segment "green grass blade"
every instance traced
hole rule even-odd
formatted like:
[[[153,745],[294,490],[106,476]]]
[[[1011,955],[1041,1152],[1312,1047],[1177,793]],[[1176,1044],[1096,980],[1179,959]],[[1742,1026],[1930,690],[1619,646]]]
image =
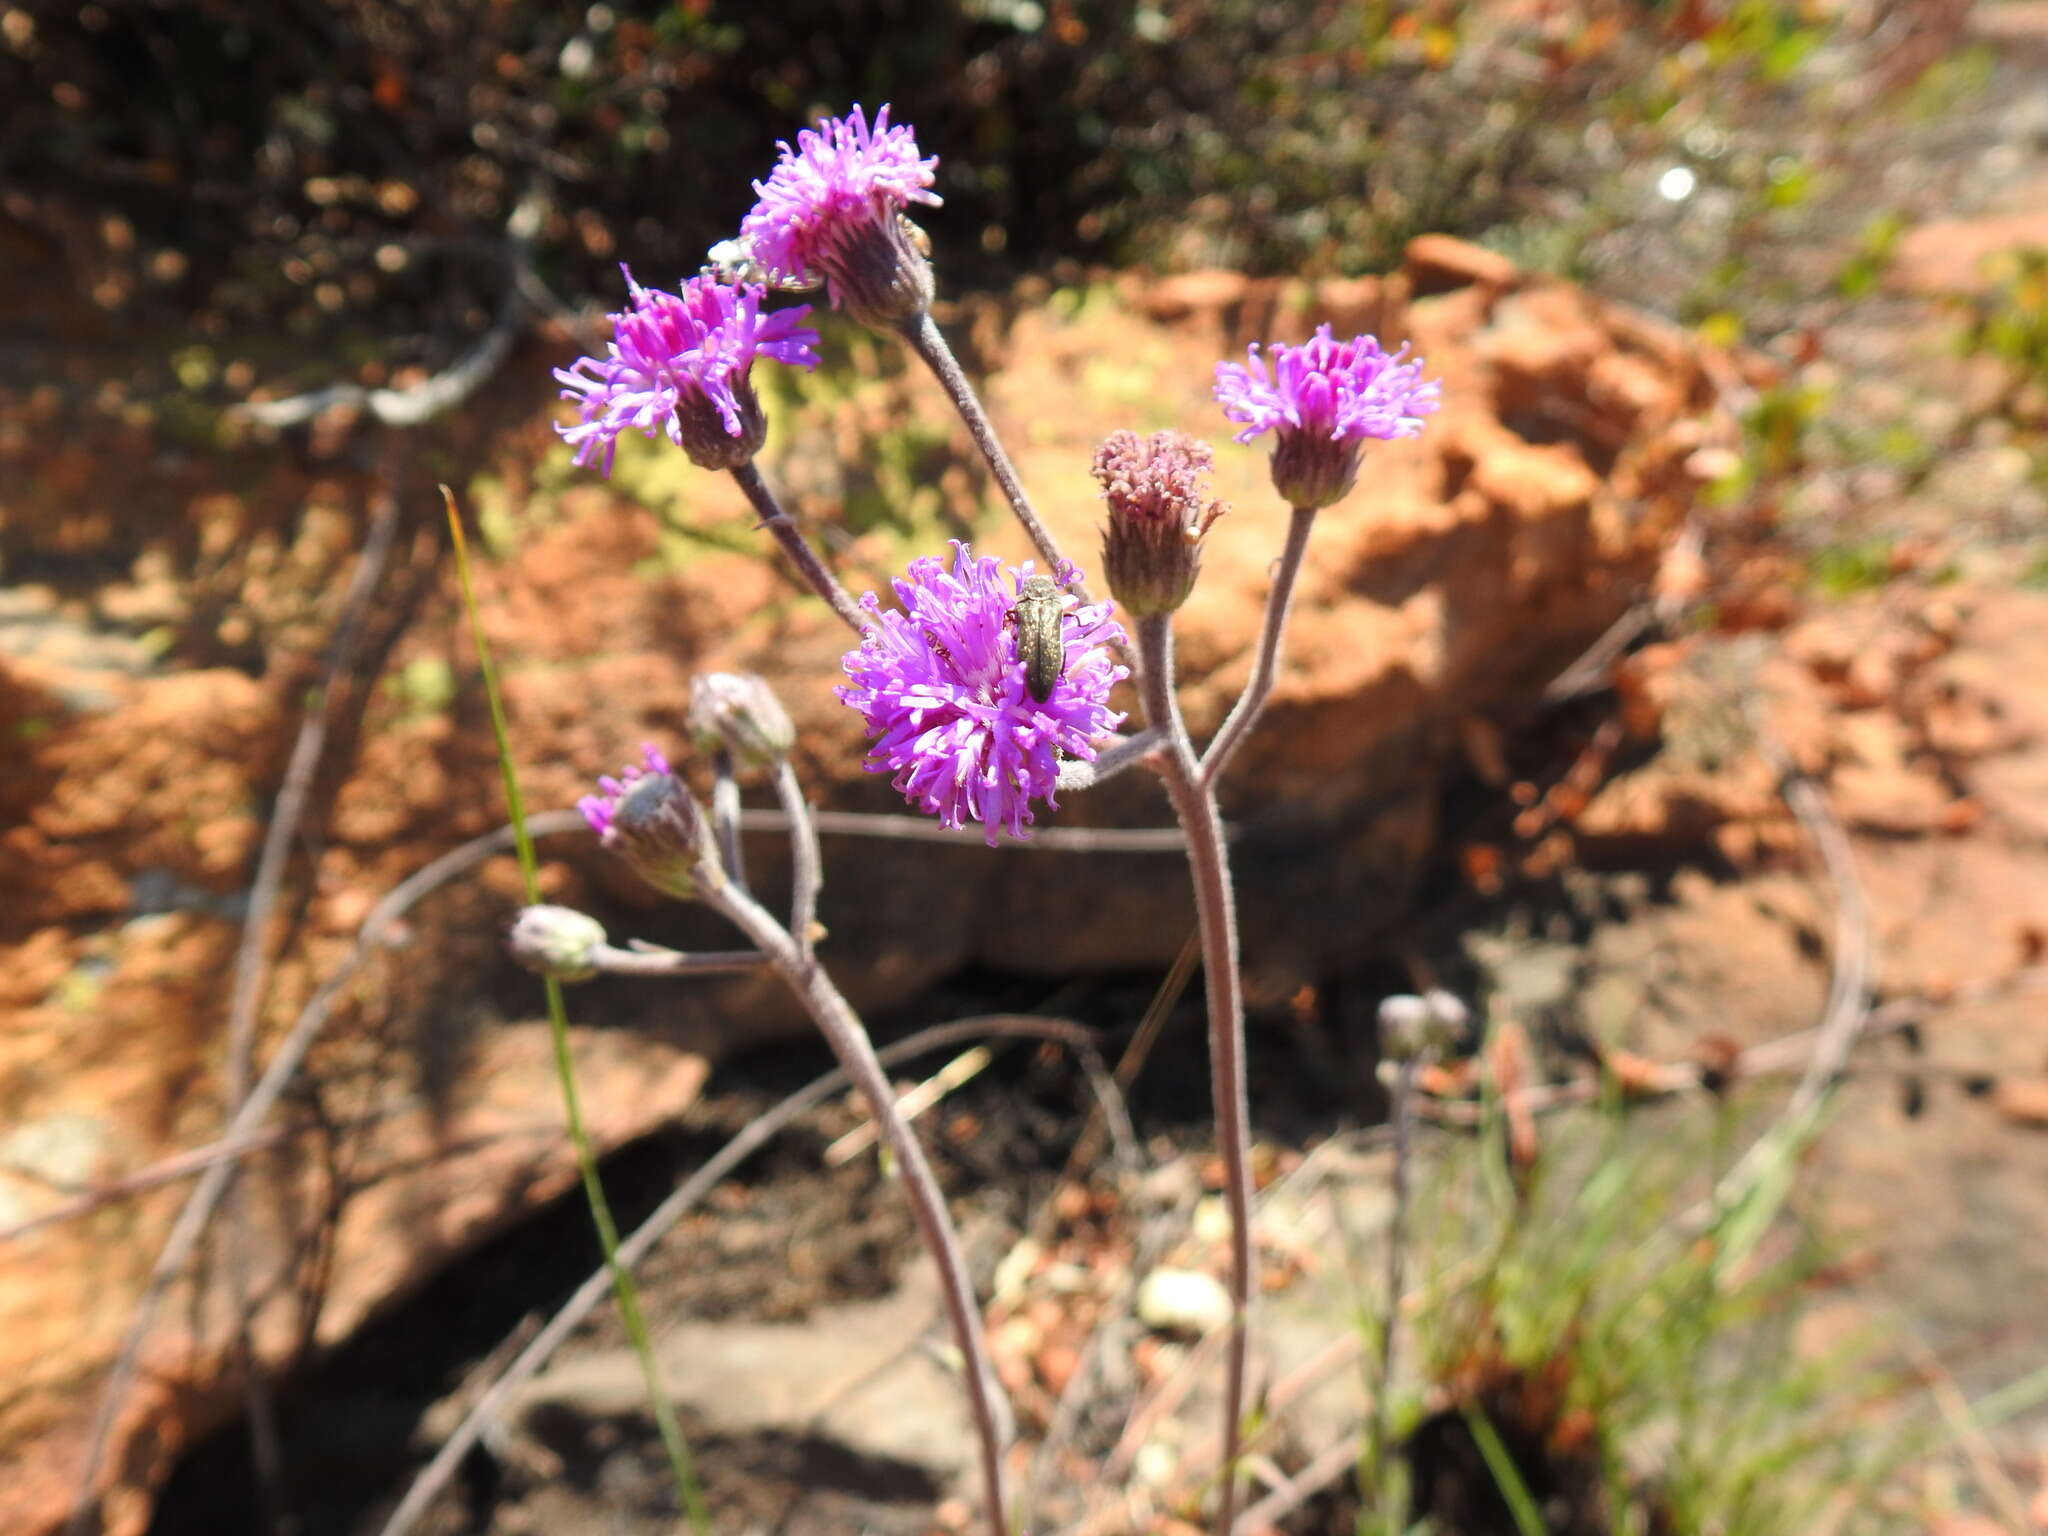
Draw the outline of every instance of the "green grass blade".
[[[710,1520],[691,1454],[662,1383],[632,1275],[618,1258],[618,1235],[586,1129],[570,1049],[565,1001],[558,978],[544,977],[554,1062],[562,1095],[568,1134],[624,1324],[639,1363],[682,1507],[696,1536],[710,1536]],[[441,486],[464,604],[480,663],[526,903],[540,903],[537,863],[511,749],[508,726],[491,654],[480,620],[462,526],[452,491]]]
[[[1509,1509],[1520,1536],[1548,1536],[1545,1522],[1513,1459],[1487,1415],[1473,1404],[1464,1409],[1464,1418],[1475,1443]]]

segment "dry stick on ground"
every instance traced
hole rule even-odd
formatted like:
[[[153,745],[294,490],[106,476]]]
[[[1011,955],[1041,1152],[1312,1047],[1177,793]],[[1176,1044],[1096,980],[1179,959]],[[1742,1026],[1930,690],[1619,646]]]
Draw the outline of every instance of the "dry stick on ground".
[[[530,245],[547,213],[545,196],[530,191],[515,204],[502,239],[490,248],[506,268],[501,303],[489,329],[476,345],[448,368],[412,386],[369,388],[352,383],[340,383],[286,399],[244,403],[230,413],[263,426],[282,428],[302,424],[337,406],[359,408],[380,423],[400,429],[424,424],[463,403],[494,374],[510,352],[522,326],[527,298],[542,297],[549,308],[560,308],[533,268]]]
[[[1186,835],[1178,826],[1169,828],[1112,829],[1047,827],[1034,829],[1029,839],[1015,840],[999,833],[1002,847],[1049,852],[1177,853],[1186,851]],[[820,811],[813,815],[819,833],[941,843],[959,847],[983,846],[977,840],[927,818],[907,815]],[[787,825],[783,812],[763,809],[742,812],[741,827],[749,831],[782,831]]]
[[[1328,1446],[1285,1483],[1248,1508],[1233,1527],[1232,1536],[1262,1536],[1276,1529],[1280,1520],[1356,1468],[1358,1461],[1355,1445],[1347,1436]]]
[[[244,1122],[257,1020],[263,992],[266,931],[327,739],[328,711],[337,683],[352,666],[365,614],[396,535],[400,503],[394,487],[387,485],[377,497],[370,530],[344,600],[323,666],[318,701],[301,723],[259,856],[234,967],[228,1015],[224,1094],[232,1115],[225,1140],[245,1140],[256,1125]],[[181,1214],[140,1298],[103,1391],[89,1435],[69,1529],[78,1534],[88,1530],[97,1501],[96,1485],[115,1420],[133,1380],[162,1289],[183,1264],[185,1253],[175,1251],[187,1228]],[[279,1464],[274,1425],[250,1334],[245,1228],[237,1208],[227,1266],[236,1323],[233,1345],[247,1382],[253,1455],[268,1500],[274,1498]],[[232,1159],[211,1166],[206,1179],[218,1185],[207,1206],[231,1189],[236,1163]],[[185,1242],[195,1241],[204,1225],[203,1215]]]
[[[1797,769],[1771,737],[1759,735],[1768,753],[1778,761],[1784,779],[1783,796],[1814,842],[1835,894],[1836,922],[1830,986],[1808,1063],[1781,1113],[1720,1181],[1708,1201],[1686,1214],[1684,1225],[1689,1228],[1710,1222],[1731,1209],[1762,1179],[1779,1150],[1809,1135],[1870,1016],[1871,966],[1874,952],[1871,917],[1850,841],[1817,785]]]
[[[372,950],[385,945],[387,932],[419,900],[493,856],[511,852],[514,840],[509,826],[464,843],[421,869],[386,896],[359,928],[355,945],[311,1001],[287,1037],[285,1049],[295,1060],[325,1023],[336,997]],[[277,1145],[288,1137],[284,1130],[258,1130],[178,1153],[60,1206],[0,1230],[2,1244],[160,1186],[205,1173],[211,1166]],[[1180,852],[1185,845],[1179,828],[1118,830],[1044,828],[1016,847],[1049,852]],[[903,840],[941,840],[967,847],[980,846],[923,818],[850,812],[814,812],[814,821],[824,833]],[[748,969],[763,963],[753,952],[685,957],[680,965],[673,951],[635,949],[607,959],[604,969],[630,974],[667,975]],[[579,811],[537,811],[528,817],[529,832],[537,838],[588,831]],[[743,831],[783,832],[789,823],[784,812],[766,809],[741,812]]]
[[[378,1536],[406,1536],[451,1480],[466,1455],[505,1411],[518,1389],[539,1372],[574,1331],[610,1294],[611,1278],[608,1268],[592,1273],[534,1339],[480,1397],[414,1481]],[[630,1266],[641,1261],[683,1217],[756,1151],[809,1110],[844,1089],[848,1080],[844,1069],[834,1069],[783,1100],[752,1121],[674,1191],[619,1246],[620,1263]],[[1096,1051],[1092,1033],[1071,1021],[1012,1016],[967,1019],[926,1029],[876,1052],[879,1062],[890,1065],[954,1045],[1001,1035],[1053,1040],[1089,1057]],[[1099,1094],[1105,1085],[1098,1059],[1090,1078]]]

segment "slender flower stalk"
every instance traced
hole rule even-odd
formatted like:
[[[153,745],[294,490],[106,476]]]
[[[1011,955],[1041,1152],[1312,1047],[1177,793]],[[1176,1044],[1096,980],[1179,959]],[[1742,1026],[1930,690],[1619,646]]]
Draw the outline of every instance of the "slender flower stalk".
[[[1014,514],[1049,570],[1061,570],[1069,564],[1036,511],[994,429],[973,386],[928,310],[904,321],[898,328],[911,349],[933,372],[951,400]],[[1086,586],[1077,582],[1070,588],[1083,604],[1091,601]]]
[[[526,968],[566,984],[584,980],[601,973],[658,976],[729,974],[753,970],[766,962],[753,951],[681,952],[637,941],[628,949],[613,948],[598,920],[574,909],[538,903],[523,908],[507,935],[507,947],[513,958]]]
[[[788,821],[792,859],[792,885],[790,931],[803,957],[808,961],[819,934],[815,914],[822,881],[822,862],[814,818],[791,764],[786,759],[778,764],[774,785]]]
[[[761,519],[759,525],[775,538],[807,586],[826,601],[838,617],[858,634],[863,630],[867,621],[849,592],[813,549],[750,461],[733,467],[731,472]]]
[[[923,1148],[898,1105],[892,1085],[858,1016],[812,956],[758,903],[729,883],[705,880],[702,900],[733,922],[762,953],[810,1013],[854,1085],[862,1093],[899,1170],[924,1242],[937,1266],[956,1348],[962,1357],[964,1383],[977,1436],[986,1520],[991,1536],[1007,1536],[1001,1452],[1012,1434],[1009,1413],[986,1348],[980,1309],[943,1196]]]
[[[1286,543],[1274,569],[1263,628],[1250,679],[1202,757],[1201,770],[1203,784],[1214,784],[1260,715],[1273,688],[1296,583],[1315,518],[1314,508],[1296,507],[1292,513]]]
[[[710,809],[713,831],[719,847],[721,861],[729,878],[743,890],[748,889],[740,833],[741,795],[732,752],[720,746],[711,753],[713,768],[713,789]]]
[[[1408,358],[1406,345],[1389,355],[1370,334],[1338,343],[1325,323],[1305,345],[1271,344],[1262,359],[1257,344],[1248,349],[1248,364],[1218,363],[1213,393],[1227,418],[1241,425],[1235,440],[1244,444],[1270,432],[1276,439],[1270,467],[1275,488],[1293,509],[1287,541],[1276,567],[1252,677],[1203,757],[1203,782],[1213,784],[1261,713],[1273,688],[1294,589],[1316,511],[1343,498],[1354,487],[1365,443],[1417,436],[1440,404],[1440,384],[1422,379],[1423,361]]]
[[[1217,1142],[1224,1173],[1224,1194],[1231,1221],[1231,1325],[1226,1347],[1222,1477],[1217,1536],[1231,1536],[1237,1503],[1236,1468],[1241,1449],[1248,1348],[1248,1313],[1255,1285],[1252,1237],[1248,1084],[1237,927],[1223,824],[1212,789],[1205,784],[1174,693],[1171,614],[1156,614],[1135,621],[1141,693],[1149,727],[1166,738],[1148,760],[1162,779],[1187,838],[1203,957]]]
[[[818,888],[818,853],[810,813],[784,761],[777,777],[790,827],[795,874],[794,914],[807,933],[795,937],[725,872],[720,851],[679,779],[658,749],[644,747],[645,765],[599,781],[603,792],[579,802],[586,820],[604,844],[664,890],[700,901],[735,924],[809,1011],[856,1087],[861,1091],[896,1160],[925,1245],[935,1261],[965,1372],[966,1388],[977,1432],[990,1536],[1006,1536],[1001,1457],[1012,1428],[984,1341],[980,1311],[942,1192],[860,1020],[819,965],[806,938]],[[588,958],[592,942],[587,931],[560,941],[572,965]]]

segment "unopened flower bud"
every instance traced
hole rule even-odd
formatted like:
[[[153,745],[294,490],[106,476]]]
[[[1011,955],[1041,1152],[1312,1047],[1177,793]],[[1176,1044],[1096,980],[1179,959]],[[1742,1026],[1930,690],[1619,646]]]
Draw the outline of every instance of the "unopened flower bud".
[[[524,907],[508,933],[507,946],[514,960],[527,969],[566,982],[582,981],[598,972],[597,956],[607,945],[606,929],[595,919],[574,909],[549,904]]]
[[[722,878],[715,844],[705,816],[661,753],[651,745],[643,747],[646,767],[628,766],[617,779],[601,778],[602,794],[580,800],[579,808],[606,848],[619,856],[650,884],[679,899],[693,898],[701,880]]]
[[[1227,508],[1219,501],[1205,501],[1205,479],[1213,457],[1207,444],[1177,431],[1161,431],[1146,438],[1120,430],[1106,439],[1094,458],[1093,473],[1101,485],[1110,516],[1104,531],[1104,570],[1109,589],[1126,611],[1138,617],[1172,612],[1185,602],[1199,573],[1202,542],[1213,523]]]
[[[795,741],[794,724],[765,679],[755,674],[707,673],[693,679],[687,725],[698,747],[703,751],[723,750],[728,751],[740,771],[770,771],[786,759]]]
[[[1388,1061],[1408,1061],[1427,1051],[1438,1051],[1454,1046],[1469,1020],[1469,1011],[1461,1000],[1441,988],[1432,988],[1425,995],[1395,994],[1382,999],[1378,1014],[1381,1056]]]

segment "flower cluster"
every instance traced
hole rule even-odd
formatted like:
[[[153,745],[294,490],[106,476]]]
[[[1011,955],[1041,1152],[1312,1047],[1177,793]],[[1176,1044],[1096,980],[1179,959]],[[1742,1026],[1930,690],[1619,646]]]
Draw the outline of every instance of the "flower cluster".
[[[886,774],[911,803],[952,829],[980,821],[992,847],[1000,830],[1023,839],[1034,822],[1032,800],[1054,800],[1061,756],[1093,762],[1098,739],[1113,731],[1124,717],[1108,707],[1109,691],[1129,670],[1113,662],[1108,647],[1126,638],[1104,603],[1065,610],[1059,618],[1065,665],[1042,701],[1030,692],[1011,614],[1030,567],[1008,571],[993,557],[975,558],[966,544],[954,541],[951,567],[934,556],[916,559],[893,585],[903,609],[885,612],[872,592],[862,602],[874,622],[842,663],[851,682],[837,691],[842,700],[863,714],[872,743],[864,766]]]
[[[1363,440],[1414,437],[1423,429],[1423,417],[1438,409],[1440,385],[1422,380],[1422,360],[1408,358],[1406,346],[1389,355],[1371,335],[1338,343],[1326,323],[1303,345],[1271,344],[1264,359],[1256,343],[1248,349],[1249,365],[1218,363],[1213,394],[1229,419],[1242,425],[1235,439],[1244,444],[1269,431],[1275,432],[1274,479],[1283,496],[1298,507],[1326,507],[1346,494],[1354,481]]]
[[[705,467],[726,468],[751,460],[765,436],[765,423],[750,383],[752,363],[761,355],[793,367],[815,368],[817,335],[799,324],[810,313],[807,305],[763,314],[764,289],[754,285],[732,285],[704,275],[688,280],[678,295],[640,286],[624,268],[631,303],[628,309],[610,317],[615,333],[604,358],[583,357],[572,368],[555,370],[565,398],[578,401],[580,421],[557,429],[575,449],[578,466],[600,454],[604,472],[610,474],[617,437],[624,431],[661,432]]]
[[[871,127],[857,104],[847,115],[798,134],[795,147],[780,143],[781,158],[766,181],[753,183],[758,201],[742,222],[741,237],[750,258],[779,282],[801,286],[823,281],[832,303],[863,319],[890,324],[922,309],[932,297],[929,269],[902,215],[911,202],[937,206],[942,200],[931,191],[937,157],[921,157],[910,126],[889,124],[889,107],[880,108]]]

